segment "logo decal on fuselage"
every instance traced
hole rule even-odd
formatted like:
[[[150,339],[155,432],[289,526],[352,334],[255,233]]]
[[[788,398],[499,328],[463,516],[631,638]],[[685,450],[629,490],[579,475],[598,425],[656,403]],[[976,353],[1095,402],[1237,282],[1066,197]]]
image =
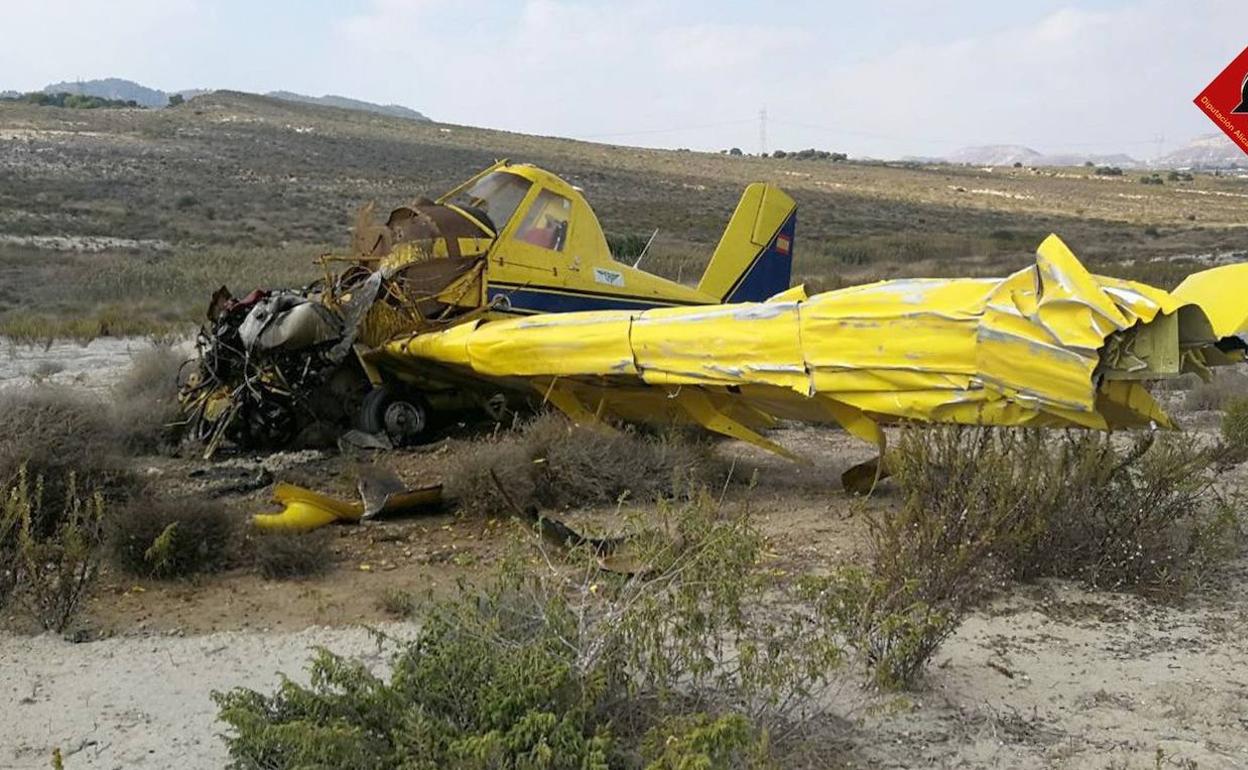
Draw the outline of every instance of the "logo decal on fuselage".
[[[624,287],[625,283],[624,276],[619,272],[602,268],[595,267],[593,270],[594,276],[594,280],[598,283],[616,287]]]

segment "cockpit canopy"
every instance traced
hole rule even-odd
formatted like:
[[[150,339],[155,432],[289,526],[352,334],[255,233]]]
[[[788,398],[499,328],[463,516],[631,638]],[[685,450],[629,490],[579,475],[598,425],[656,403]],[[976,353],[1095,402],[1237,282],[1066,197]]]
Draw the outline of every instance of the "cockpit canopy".
[[[465,190],[455,195],[450,202],[480,220],[482,224],[490,228],[496,235],[504,229],[513,217],[532,185],[531,181],[515,174],[500,170],[486,174]]]

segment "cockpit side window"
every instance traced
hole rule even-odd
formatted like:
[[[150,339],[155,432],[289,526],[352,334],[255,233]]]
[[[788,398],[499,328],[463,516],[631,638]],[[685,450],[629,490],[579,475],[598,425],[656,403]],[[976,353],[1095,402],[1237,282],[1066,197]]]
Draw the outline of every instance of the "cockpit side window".
[[[531,181],[510,173],[494,172],[478,180],[471,188],[456,196],[452,202],[479,218],[487,220],[483,223],[498,233],[507,226],[531,186]]]
[[[570,200],[548,190],[542,190],[537,196],[516,233],[517,239],[540,247],[562,252],[566,243],[571,209]]]

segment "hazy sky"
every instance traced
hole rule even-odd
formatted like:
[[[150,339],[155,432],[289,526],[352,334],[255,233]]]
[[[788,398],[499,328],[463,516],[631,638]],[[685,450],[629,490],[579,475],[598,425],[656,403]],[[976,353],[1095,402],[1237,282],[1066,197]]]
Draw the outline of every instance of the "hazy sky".
[[[52,81],[118,76],[167,90],[202,87],[332,93],[413,107],[437,120],[533,133],[665,147],[760,149],[759,111],[767,109],[766,149],[814,147],[882,157],[945,153],[967,144],[1024,143],[1042,151],[1125,152],[1144,158],[1216,129],[1190,101],[1248,42],[1248,0],[1112,0],[941,2],[902,0],[848,3],[824,2],[513,0],[0,0],[0,89],[34,90]]]

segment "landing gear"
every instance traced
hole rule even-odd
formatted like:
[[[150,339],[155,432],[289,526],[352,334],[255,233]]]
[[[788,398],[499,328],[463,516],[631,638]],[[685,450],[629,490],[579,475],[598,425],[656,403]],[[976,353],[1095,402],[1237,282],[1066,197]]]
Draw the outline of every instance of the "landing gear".
[[[408,446],[425,442],[431,437],[431,416],[428,402],[420,395],[387,385],[374,389],[365,396],[360,413],[359,426],[362,431],[376,435],[384,435],[396,446]]]

